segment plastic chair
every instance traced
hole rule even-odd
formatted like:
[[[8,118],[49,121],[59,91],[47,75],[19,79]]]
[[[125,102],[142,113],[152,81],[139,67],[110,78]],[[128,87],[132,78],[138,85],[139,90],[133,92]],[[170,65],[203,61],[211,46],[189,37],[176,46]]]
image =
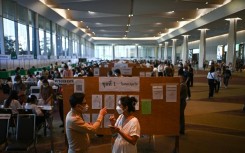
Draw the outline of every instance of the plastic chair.
[[[34,114],[19,114],[18,113],[17,118],[16,137],[14,141],[10,142],[7,146],[5,151],[8,152],[29,152],[34,146],[35,152],[35,153],[37,152],[36,147],[36,133],[35,129],[36,115]]]

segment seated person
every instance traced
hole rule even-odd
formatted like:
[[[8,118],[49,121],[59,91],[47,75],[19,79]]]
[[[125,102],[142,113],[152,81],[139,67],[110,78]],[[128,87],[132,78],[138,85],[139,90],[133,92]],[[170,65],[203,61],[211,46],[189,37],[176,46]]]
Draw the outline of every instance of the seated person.
[[[36,114],[36,127],[39,128],[41,124],[45,122],[45,119],[44,114],[41,109],[39,106],[38,108],[37,101],[38,103],[37,98],[35,95],[30,95],[29,97],[28,95],[27,102],[25,108],[28,109],[32,109],[33,113]]]
[[[18,100],[18,94],[16,90],[12,90],[9,96],[4,102],[4,108],[11,108],[12,110],[12,114],[18,114],[18,110],[17,109],[22,107],[19,101]]]

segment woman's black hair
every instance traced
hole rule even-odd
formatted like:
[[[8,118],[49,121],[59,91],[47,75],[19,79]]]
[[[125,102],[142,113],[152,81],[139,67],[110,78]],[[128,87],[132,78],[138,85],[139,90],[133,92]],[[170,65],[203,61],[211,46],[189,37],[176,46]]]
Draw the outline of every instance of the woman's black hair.
[[[27,99],[27,103],[31,103],[32,104],[36,103],[37,99],[38,98],[34,95],[29,95]]]
[[[78,104],[82,104],[84,99],[85,95],[84,93],[73,93],[70,98],[69,101],[72,108],[73,108]]]
[[[120,99],[121,105],[125,106],[124,107],[128,106],[128,112],[135,112],[135,106],[137,102],[137,99],[135,97],[131,97],[125,96],[126,97],[121,97]]]
[[[11,102],[13,99],[16,100],[18,99],[18,92],[16,90],[12,90],[9,96],[5,102],[4,104],[4,108],[8,108],[9,107]]]

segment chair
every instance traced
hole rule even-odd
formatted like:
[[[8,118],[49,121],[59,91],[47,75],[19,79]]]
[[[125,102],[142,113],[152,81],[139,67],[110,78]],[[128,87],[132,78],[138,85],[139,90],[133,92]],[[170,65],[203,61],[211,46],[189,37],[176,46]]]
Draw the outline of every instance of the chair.
[[[5,148],[7,144],[8,132],[9,122],[11,115],[12,114],[0,114],[0,130],[1,128],[0,133],[0,152],[2,152]]]
[[[19,113],[20,114],[34,114],[32,109],[25,109],[19,108],[17,109]]]
[[[12,113],[12,109],[10,108],[0,108],[0,114],[10,114],[11,117],[10,118],[8,127],[11,127],[12,129],[12,133],[15,133],[15,130],[14,130],[16,126],[16,115],[13,115]]]
[[[34,114],[19,114],[18,113],[17,118],[16,137],[14,141],[10,142],[7,146],[5,151],[8,152],[28,152],[30,151],[33,146],[35,150],[35,153],[37,152],[36,149],[36,133],[35,129],[36,115]]]

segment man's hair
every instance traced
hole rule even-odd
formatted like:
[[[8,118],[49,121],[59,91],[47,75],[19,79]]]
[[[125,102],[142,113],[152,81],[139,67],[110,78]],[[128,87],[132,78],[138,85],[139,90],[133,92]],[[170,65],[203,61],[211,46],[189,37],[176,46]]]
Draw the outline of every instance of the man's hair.
[[[70,104],[73,109],[77,104],[82,104],[83,102],[83,98],[84,100],[85,94],[83,93],[73,93],[71,96],[69,102],[70,100]]]

